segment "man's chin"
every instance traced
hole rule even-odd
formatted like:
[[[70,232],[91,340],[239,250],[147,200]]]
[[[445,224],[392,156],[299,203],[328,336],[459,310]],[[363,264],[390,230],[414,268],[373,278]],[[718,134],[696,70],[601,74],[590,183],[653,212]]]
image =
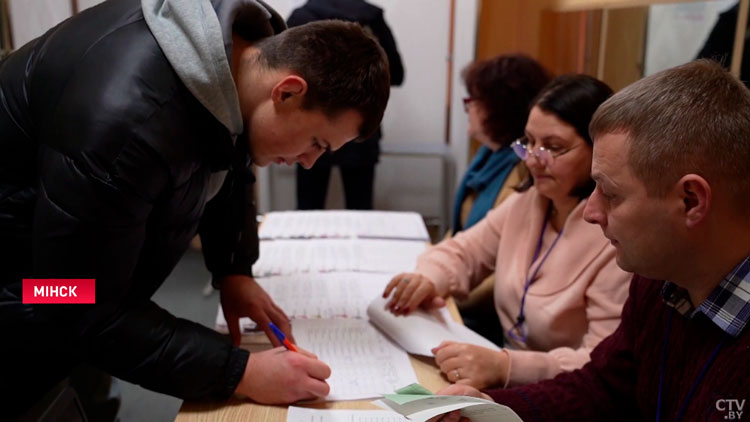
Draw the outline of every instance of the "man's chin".
[[[616,251],[616,254],[615,259],[618,266],[619,267],[624,271],[629,272],[636,272],[634,266],[630,263],[622,256],[621,251]]]

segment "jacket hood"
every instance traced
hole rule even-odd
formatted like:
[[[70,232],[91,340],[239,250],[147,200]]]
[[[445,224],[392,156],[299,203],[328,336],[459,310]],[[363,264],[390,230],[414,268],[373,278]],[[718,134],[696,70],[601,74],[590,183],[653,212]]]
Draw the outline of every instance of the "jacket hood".
[[[191,93],[229,130],[234,141],[243,130],[243,123],[236,86],[231,73],[230,64],[232,45],[232,30],[235,25],[242,30],[242,36],[251,40],[267,37],[285,29],[284,21],[277,13],[263,2],[254,0],[148,0],[141,0],[141,6],[146,23],[170,64]]]

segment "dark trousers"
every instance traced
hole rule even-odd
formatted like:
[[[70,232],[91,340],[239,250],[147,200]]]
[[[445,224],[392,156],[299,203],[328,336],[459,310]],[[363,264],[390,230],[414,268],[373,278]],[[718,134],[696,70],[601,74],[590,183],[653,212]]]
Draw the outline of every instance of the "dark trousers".
[[[302,210],[324,209],[328,186],[333,163],[328,153],[319,159],[311,169],[307,170],[298,165],[296,173],[297,187],[297,209]],[[368,165],[348,166],[339,166],[341,173],[344,190],[346,207],[348,209],[368,210],[373,209],[373,192],[375,168],[375,164]]]

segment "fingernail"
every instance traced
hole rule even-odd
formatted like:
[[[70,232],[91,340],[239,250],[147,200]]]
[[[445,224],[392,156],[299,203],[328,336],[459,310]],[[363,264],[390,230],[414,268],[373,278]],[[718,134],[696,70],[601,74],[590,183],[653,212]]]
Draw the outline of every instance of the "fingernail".
[[[395,312],[399,312],[400,308],[398,305],[396,305],[393,307],[393,311]]]
[[[406,314],[408,314],[410,312],[410,308],[408,307],[407,307],[403,309],[403,313]]]

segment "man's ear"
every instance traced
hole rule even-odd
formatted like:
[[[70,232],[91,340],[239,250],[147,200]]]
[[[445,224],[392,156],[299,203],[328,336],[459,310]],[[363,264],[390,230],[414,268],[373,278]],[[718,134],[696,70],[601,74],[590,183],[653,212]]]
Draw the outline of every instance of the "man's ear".
[[[696,226],[707,219],[710,213],[712,202],[712,192],[709,183],[702,177],[696,174],[689,174],[684,176],[677,182],[676,187],[683,204],[683,210],[685,219],[685,223],[688,228],[692,228]]]
[[[291,74],[285,76],[276,83],[272,88],[271,97],[275,106],[279,106],[284,103],[289,104],[294,104],[301,103],[302,100],[307,91],[307,82],[302,77]]]

